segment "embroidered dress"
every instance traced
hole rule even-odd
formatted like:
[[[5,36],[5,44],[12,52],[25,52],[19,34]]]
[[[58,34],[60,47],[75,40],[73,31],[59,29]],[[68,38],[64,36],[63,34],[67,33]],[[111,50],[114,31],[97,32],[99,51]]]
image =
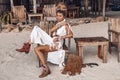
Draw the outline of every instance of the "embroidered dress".
[[[38,26],[34,26],[33,30],[32,30],[31,34],[30,38],[31,36],[31,41],[32,43],[36,43],[42,45],[46,45],[46,44],[52,47],[53,45],[54,47],[55,43],[53,41],[54,36],[53,38],[50,36]],[[62,48],[63,40],[58,40],[60,41],[56,43],[58,43],[57,49],[59,49],[57,51],[49,52],[48,53],[47,61],[52,62],[50,63],[58,64],[61,68],[63,61],[64,63],[65,52]],[[56,31],[56,32],[53,33],[53,37],[54,35],[63,36],[67,34],[66,32],[65,25],[61,26],[59,26],[65,22],[65,20],[64,20],[60,22],[55,25],[59,27]]]

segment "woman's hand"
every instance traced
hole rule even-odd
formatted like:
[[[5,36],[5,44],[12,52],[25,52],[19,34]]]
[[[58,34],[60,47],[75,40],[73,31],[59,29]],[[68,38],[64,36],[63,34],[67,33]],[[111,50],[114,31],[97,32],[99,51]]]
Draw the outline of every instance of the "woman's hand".
[[[58,42],[60,40],[59,37],[60,36],[56,36],[54,37],[53,38],[53,42]]]

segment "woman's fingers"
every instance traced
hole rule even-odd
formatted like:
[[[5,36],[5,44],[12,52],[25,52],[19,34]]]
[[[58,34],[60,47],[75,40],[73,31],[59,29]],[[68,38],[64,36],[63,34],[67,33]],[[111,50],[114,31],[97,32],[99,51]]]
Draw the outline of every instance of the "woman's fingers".
[[[52,40],[55,42],[59,41],[59,38],[57,37]]]

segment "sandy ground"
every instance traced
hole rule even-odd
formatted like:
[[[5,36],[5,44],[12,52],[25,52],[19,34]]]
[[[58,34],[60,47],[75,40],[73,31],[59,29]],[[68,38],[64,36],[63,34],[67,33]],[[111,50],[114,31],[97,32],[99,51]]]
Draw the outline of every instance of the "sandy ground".
[[[16,52],[15,49],[21,47],[23,42],[25,42],[28,40],[30,33],[30,31],[25,31],[27,32],[13,33],[14,32],[6,33],[0,33],[0,80],[120,80],[120,65],[117,60],[117,51],[114,47],[112,50],[112,54],[110,54],[108,53],[107,59],[107,63],[102,63],[102,60],[97,57],[97,47],[95,46],[89,46],[84,48],[84,55],[83,59],[84,63],[94,62],[99,64],[99,66],[95,66],[92,68],[88,66],[84,68],[82,68],[82,72],[80,75],[78,74],[74,76],[65,75],[61,74],[61,72],[62,68],[58,67],[58,65],[48,64],[52,72],[51,74],[46,77],[41,79],[39,78],[38,77],[42,70],[42,68],[39,68],[38,65],[38,60],[33,50],[36,45],[32,45],[31,48],[30,53],[28,54]],[[95,23],[76,26],[73,26],[74,37],[93,36],[103,36],[107,38],[107,31],[108,27],[107,26],[107,22],[103,22],[99,23]],[[70,52],[72,53],[76,53],[75,43],[73,39],[71,39],[71,47]]]

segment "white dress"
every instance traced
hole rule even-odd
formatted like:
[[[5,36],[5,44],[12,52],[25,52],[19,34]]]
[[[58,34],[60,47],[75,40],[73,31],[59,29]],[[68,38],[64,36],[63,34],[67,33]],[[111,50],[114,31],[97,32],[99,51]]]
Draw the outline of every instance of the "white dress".
[[[32,31],[30,36],[31,38],[31,42],[34,43],[41,44],[42,45],[46,45],[46,44],[51,46],[54,45],[53,38],[50,36],[38,26],[34,26],[33,30]],[[59,47],[57,51],[49,52],[48,53],[47,61],[48,61],[54,64],[58,64],[59,66],[60,67],[61,67],[63,62],[64,62],[65,55],[65,51],[61,48],[63,43],[63,40],[60,40],[59,43]],[[66,31],[65,26],[61,26],[63,27],[59,27],[56,32],[55,34],[59,36],[63,36],[67,34]]]

